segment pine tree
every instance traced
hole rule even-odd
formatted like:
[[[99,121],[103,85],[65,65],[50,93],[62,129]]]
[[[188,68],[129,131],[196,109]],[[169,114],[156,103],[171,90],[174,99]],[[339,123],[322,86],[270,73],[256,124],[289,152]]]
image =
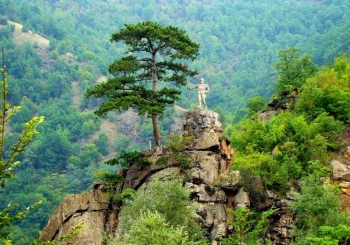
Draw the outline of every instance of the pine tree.
[[[145,115],[152,120],[154,138],[156,149],[156,154],[162,154],[162,145],[159,127],[158,120],[163,114],[167,106],[172,105],[178,100],[181,92],[178,88],[186,85],[186,78],[196,75],[197,71],[189,69],[185,61],[192,61],[197,58],[199,51],[199,45],[191,41],[184,31],[172,26],[162,26],[156,22],[147,21],[136,24],[127,24],[119,32],[112,35],[111,42],[123,42],[128,46],[126,56],[114,61],[109,67],[109,72],[113,77],[109,79],[105,82],[97,85],[91,89],[87,89],[86,97],[93,97],[97,98],[104,97],[108,99],[94,112],[99,116],[107,114],[110,111],[116,110],[121,111],[130,108],[136,109],[140,115]]]

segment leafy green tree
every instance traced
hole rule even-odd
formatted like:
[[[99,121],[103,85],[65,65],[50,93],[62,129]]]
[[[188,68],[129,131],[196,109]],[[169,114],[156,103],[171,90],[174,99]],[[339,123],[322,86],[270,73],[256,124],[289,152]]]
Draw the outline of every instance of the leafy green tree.
[[[336,192],[329,187],[323,185],[323,181],[317,176],[311,175],[303,179],[300,183],[301,189],[301,194],[297,196],[292,205],[292,209],[295,214],[298,221],[295,231],[297,244],[305,244],[309,245],[318,244],[347,244],[343,242],[349,241],[350,235],[350,223],[348,214],[340,210],[340,202]]]
[[[102,132],[98,134],[98,139],[94,141],[94,142],[97,147],[99,152],[103,155],[107,155],[109,153],[108,138],[107,134],[104,132]]]
[[[130,137],[129,137],[125,135],[121,135],[123,136],[118,136],[115,141],[115,151],[116,149],[117,153],[121,153],[122,151],[131,150],[129,146],[131,142],[131,141]]]
[[[222,245],[252,245],[259,244],[259,242],[266,242],[266,239],[261,238],[266,232],[269,226],[269,222],[267,219],[269,216],[276,212],[276,208],[272,208],[259,214],[253,211],[249,211],[246,207],[241,207],[236,210],[232,210],[231,212],[233,216],[233,221],[229,223],[234,227],[234,233],[228,238],[222,239]]]
[[[181,91],[170,85],[182,86],[186,85],[186,77],[197,75],[197,72],[189,69],[187,64],[181,61],[193,60],[197,57],[199,50],[199,45],[191,41],[184,31],[172,26],[168,26],[164,27],[154,22],[148,21],[135,24],[126,24],[124,28],[120,29],[118,33],[112,34],[111,42],[123,42],[128,46],[127,55],[116,61],[109,66],[109,73],[114,76],[105,82],[87,90],[86,97],[92,96],[96,98],[105,97],[108,99],[94,112],[98,115],[104,115],[113,110],[125,110],[130,107],[138,110],[139,115],[145,115],[152,119],[153,132],[156,149],[156,154],[162,154],[163,150],[158,122],[158,118],[162,116],[167,106],[172,104],[179,99]],[[165,84],[160,84],[160,82],[165,82]]]
[[[276,90],[277,88],[277,93],[297,91],[305,82],[307,78],[311,77],[316,74],[317,68],[313,63],[310,56],[306,55],[302,57],[299,56],[300,50],[294,47],[288,49],[280,51],[278,55],[279,61],[274,65],[277,71],[279,76],[278,75]]]
[[[256,96],[248,100],[248,102],[247,107],[249,111],[249,115],[251,115],[263,109],[266,105],[265,99],[264,98],[260,96]]]
[[[21,31],[25,33],[26,33],[30,30],[25,26],[23,26]]]
[[[4,17],[0,17],[0,25],[7,25],[7,19]]]
[[[307,81],[302,87],[300,94],[300,98],[296,105],[298,112],[303,114],[310,119],[316,118],[318,114],[325,112],[339,120],[348,123],[350,120],[350,114],[348,110],[350,103],[350,83],[348,78],[350,75],[350,56],[343,54],[336,58],[333,64],[327,67],[325,67],[315,76]]]
[[[188,191],[184,188],[179,180],[167,180],[165,181],[157,181],[151,182],[145,191],[137,192],[133,198],[125,201],[125,206],[121,212],[120,217],[122,217],[121,224],[122,229],[128,233],[124,237],[128,240],[129,231],[132,231],[142,223],[144,223],[140,217],[146,213],[149,217],[160,215],[164,220],[158,231],[155,226],[151,226],[151,230],[147,231],[148,239],[152,239],[152,229],[154,233],[162,232],[162,228],[171,227],[175,229],[184,229],[184,235],[186,232],[193,243],[201,241],[203,238],[198,224],[193,220],[194,210],[190,201]]]
[[[82,167],[86,167],[93,164],[97,165],[98,161],[102,158],[102,156],[95,144],[91,143],[89,143],[85,145],[84,148],[79,155],[80,160],[81,158],[82,163]]]
[[[83,123],[82,127],[81,128],[81,135],[84,139],[88,139],[92,134],[95,128],[95,126],[94,121],[90,119],[90,120],[87,121]]]
[[[51,171],[56,171],[66,169],[66,162],[72,152],[72,146],[68,138],[69,134],[68,130],[62,130],[62,128],[58,128],[56,131],[51,129],[45,134],[40,135],[37,140],[33,144],[33,149],[35,157],[34,164],[35,168],[39,169],[40,168],[46,167],[51,169]]]
[[[120,245],[132,245],[136,244],[141,245],[154,245],[158,244],[181,245],[194,245],[200,243],[195,243],[190,240],[189,236],[183,227],[174,227],[167,223],[164,217],[159,213],[157,211],[153,212],[148,209],[140,214],[140,218],[136,220],[136,221],[131,228],[128,235]]]

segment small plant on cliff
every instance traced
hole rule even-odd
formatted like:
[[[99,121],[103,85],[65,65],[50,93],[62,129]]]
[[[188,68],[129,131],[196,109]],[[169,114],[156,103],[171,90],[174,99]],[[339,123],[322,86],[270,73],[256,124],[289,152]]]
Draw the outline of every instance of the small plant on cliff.
[[[124,177],[122,175],[114,173],[109,172],[108,170],[96,169],[93,172],[93,177],[96,181],[103,182],[103,186],[107,192],[109,196],[112,200],[116,199],[114,192],[115,186],[117,184],[123,181],[124,179]]]
[[[124,189],[121,193],[116,195],[116,200],[121,201],[123,201],[134,198],[135,194],[136,196],[136,191],[134,189],[130,188],[125,188],[127,189]]]
[[[151,163],[145,158],[141,157],[139,153],[136,151],[132,151],[128,152],[126,151],[122,151],[122,153],[116,158],[111,159],[106,162],[105,163],[105,164],[110,165],[120,165],[121,167],[128,168],[130,165],[135,163],[143,165],[150,165]]]
[[[186,149],[186,145],[188,142],[181,134],[177,133],[174,133],[167,136],[167,149],[172,151],[173,152],[180,152]]]
[[[253,211],[249,211],[246,207],[241,207],[236,210],[232,210],[231,212],[233,216],[233,221],[229,223],[233,226],[234,230],[233,234],[229,238],[225,238],[221,240],[223,245],[252,245],[261,244],[258,242],[266,242],[266,239],[262,237],[266,232],[269,226],[268,217],[277,211],[278,209],[272,208],[264,212],[259,215]]]
[[[121,174],[112,173],[107,170],[97,169],[93,171],[93,176],[97,181],[101,181],[104,183],[104,187],[112,200],[118,200],[120,197],[114,193],[114,186],[124,180],[124,178]],[[151,164],[146,158],[141,157],[139,153],[136,151],[129,152],[123,151],[118,157],[108,160],[105,164],[113,166],[119,166],[123,168],[127,168],[132,164],[148,165]]]
[[[186,147],[191,140],[193,140],[193,138],[189,137],[183,137],[181,134],[176,133],[169,135],[167,138],[168,142],[167,145],[167,149],[171,151],[173,154],[173,158],[170,160],[173,162],[178,163],[181,169],[185,169],[189,168],[191,162],[190,161],[186,155],[187,154],[183,151],[187,148]]]
[[[178,180],[167,180],[165,181],[154,181],[149,183],[144,191],[138,191],[133,198],[125,201],[125,206],[120,213],[121,221],[121,230],[125,232],[120,239],[123,244],[141,244],[139,243],[128,243],[130,236],[138,234],[137,229],[141,226],[146,225],[146,223],[151,222],[146,233],[137,238],[135,237],[132,239],[143,239],[151,241],[153,239],[152,234],[162,234],[163,229],[176,232],[183,232],[183,234],[187,234],[189,239],[192,243],[188,244],[201,244],[203,239],[201,230],[199,226],[194,220],[194,209],[189,199],[189,193],[187,189],[183,188],[182,183]],[[179,244],[177,243],[167,243],[165,241],[158,244]],[[154,222],[160,222],[158,227]]]

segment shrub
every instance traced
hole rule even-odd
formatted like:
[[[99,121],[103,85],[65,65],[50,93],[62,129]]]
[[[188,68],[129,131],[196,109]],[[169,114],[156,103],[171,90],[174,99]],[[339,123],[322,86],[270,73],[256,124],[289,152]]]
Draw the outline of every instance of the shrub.
[[[187,142],[185,138],[180,134],[176,133],[174,133],[167,136],[167,149],[171,150],[173,152],[178,152],[182,151],[186,148],[186,144]]]
[[[336,195],[329,190],[324,187],[322,181],[312,175],[303,179],[300,184],[301,188],[301,195],[297,197],[292,205],[292,209],[295,214],[298,221],[298,227],[303,230],[310,229],[315,229],[323,225],[329,225],[333,223],[339,209],[339,201]]]
[[[323,187],[323,181],[316,175],[310,175],[302,180],[300,184],[301,186],[301,195],[297,197],[292,205],[292,209],[296,216],[297,221],[295,232],[296,240],[296,244],[310,245],[317,244],[336,244],[344,244],[349,240],[350,234],[350,222],[349,215],[340,211],[340,207],[339,200],[336,193],[332,189]]]
[[[260,96],[255,96],[257,97],[250,98],[248,101],[247,107],[249,112],[249,115],[251,115],[263,109],[266,105],[265,99],[264,98]]]
[[[195,223],[193,218],[194,214],[194,209],[189,199],[189,193],[187,189],[182,187],[182,183],[178,180],[168,180],[166,181],[158,181],[150,182],[145,190],[146,191],[138,191],[132,200],[125,200],[125,205],[120,214],[121,220],[121,229],[127,233],[124,237],[127,242],[129,236],[131,236],[132,232],[130,232],[138,226],[139,222],[143,222],[141,216],[146,213],[159,214],[167,225],[166,226],[175,228],[176,229],[181,228],[188,235],[190,240],[195,244],[194,242],[203,240],[199,225]],[[148,239],[152,239],[152,234],[150,231]],[[159,243],[163,245],[168,243]]]
[[[191,137],[183,137],[181,134],[176,133],[169,135],[167,138],[168,142],[167,145],[167,149],[173,152],[173,156],[171,160],[173,162],[178,163],[181,169],[188,169],[190,166],[191,162],[186,155],[187,154],[183,151],[185,150],[187,145],[193,138]]]
[[[162,156],[161,158],[160,156],[159,160],[158,158],[155,164],[158,165],[164,165],[168,164],[168,159],[167,158]]]
[[[233,216],[233,221],[229,223],[234,227],[234,232],[229,238],[225,238],[221,240],[223,245],[240,245],[244,244],[248,245],[252,245],[261,244],[258,242],[263,242],[264,245],[267,240],[262,238],[262,236],[267,230],[269,226],[269,223],[267,219],[270,215],[274,213],[278,209],[272,208],[264,212],[260,215],[254,211],[250,211],[245,207],[241,207],[236,210],[232,210],[231,212]]]
[[[245,120],[235,125],[231,138],[231,145],[235,146],[237,150],[233,167],[237,170],[248,170],[255,176],[261,176],[264,181],[264,185],[268,188],[280,191],[285,192],[289,189],[293,180],[312,173],[318,170],[309,167],[311,161],[318,161],[319,165],[322,169],[319,173],[325,174],[325,168],[327,157],[327,148],[337,148],[336,141],[342,129],[342,123],[329,116],[325,113],[320,114],[313,121],[308,122],[303,115],[298,115],[288,112],[286,113],[281,113],[264,123],[250,120]]]
[[[143,165],[147,165],[151,164],[146,158],[142,158],[137,151],[128,152],[124,151],[116,158],[111,159],[106,162],[105,163],[109,165],[119,165],[126,168],[135,163]]]
[[[126,245],[135,245],[133,244],[141,245],[158,244],[179,245],[177,244],[186,245],[191,245],[198,244],[190,240],[189,235],[185,228],[181,226],[174,226],[170,225],[162,215],[156,211],[147,210],[140,213],[140,217],[137,219],[135,221],[128,232],[129,233],[122,242],[117,244]]]

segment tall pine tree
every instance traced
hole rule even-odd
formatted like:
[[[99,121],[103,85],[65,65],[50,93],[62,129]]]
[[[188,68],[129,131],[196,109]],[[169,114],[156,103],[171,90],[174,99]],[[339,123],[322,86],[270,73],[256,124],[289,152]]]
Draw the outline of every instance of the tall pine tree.
[[[152,120],[154,140],[156,148],[155,150],[156,154],[162,154],[163,150],[158,120],[163,114],[167,106],[172,105],[178,100],[181,93],[178,87],[186,85],[186,79],[197,74],[197,71],[189,69],[186,61],[192,61],[197,58],[199,51],[199,45],[191,40],[184,31],[172,26],[162,26],[156,22],[147,21],[136,24],[127,24],[119,32],[112,35],[111,42],[123,42],[128,46],[125,56],[120,59],[114,61],[109,67],[109,72],[113,77],[108,79],[107,81],[87,90],[86,97],[107,98],[95,112],[98,116],[105,115],[107,112],[115,110],[121,111],[130,108],[136,109],[140,115],[145,115]]]

